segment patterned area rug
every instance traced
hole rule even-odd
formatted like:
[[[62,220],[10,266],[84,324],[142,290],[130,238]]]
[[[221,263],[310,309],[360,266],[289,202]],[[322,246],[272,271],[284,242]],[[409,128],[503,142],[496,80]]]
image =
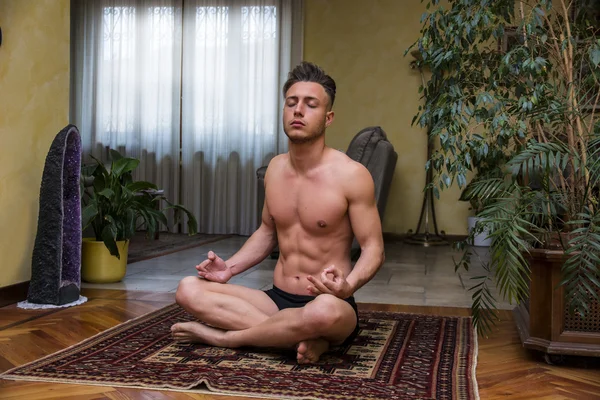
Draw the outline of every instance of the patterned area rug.
[[[132,263],[161,256],[183,250],[219,241],[232,236],[233,235],[227,235],[207,234],[199,233],[191,236],[186,234],[163,232],[160,233],[158,238],[147,238],[145,232],[136,232],[136,235],[130,240],[128,256],[128,263]]]
[[[176,305],[171,305],[110,329],[67,349],[4,373],[0,378],[6,379],[160,389],[197,392],[209,390],[215,393],[281,399],[333,399],[356,400],[395,399],[478,399],[478,391],[475,375],[477,344],[470,317],[444,317],[377,311],[360,311],[360,334],[351,345],[332,349],[323,355],[319,363],[311,366],[296,364],[294,351],[257,349],[253,348],[227,349],[195,344],[177,344],[170,338],[170,328],[173,323],[192,320],[192,316]]]

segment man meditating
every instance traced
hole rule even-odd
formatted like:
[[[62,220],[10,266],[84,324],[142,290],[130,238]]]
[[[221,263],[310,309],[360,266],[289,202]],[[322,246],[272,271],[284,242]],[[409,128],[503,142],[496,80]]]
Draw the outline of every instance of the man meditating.
[[[244,346],[296,348],[298,364],[315,363],[329,347],[351,342],[358,333],[357,308],[352,294],[373,277],[384,261],[384,251],[380,220],[374,195],[374,183],[370,173],[363,165],[352,160],[345,154],[325,145],[325,130],[334,120],[333,106],[336,89],[335,81],[316,65],[304,61],[291,71],[283,88],[285,101],[283,117],[284,130],[289,139],[289,152],[272,158],[265,176],[265,201],[262,213],[262,223],[235,255],[225,261],[211,251],[206,260],[196,266],[199,275],[187,277],[180,282],[176,295],[176,302],[201,321],[174,324],[171,335],[178,341],[199,342],[215,346],[233,348]],[[234,276],[254,266],[266,258],[278,243],[280,254],[274,270],[274,284],[272,289],[263,291],[226,283]],[[361,246],[361,254],[353,269],[349,255],[354,235]]]

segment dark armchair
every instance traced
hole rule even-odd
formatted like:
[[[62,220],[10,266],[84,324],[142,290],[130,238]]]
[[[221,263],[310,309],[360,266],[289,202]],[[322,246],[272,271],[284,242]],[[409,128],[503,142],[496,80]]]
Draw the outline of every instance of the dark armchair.
[[[363,164],[369,171],[373,178],[375,186],[375,195],[380,218],[383,219],[390,188],[398,156],[391,143],[387,140],[387,136],[380,126],[366,128],[357,133],[350,143],[346,152],[347,155],[352,159]],[[257,227],[260,225],[262,209],[264,202],[264,178],[267,167],[263,166],[257,170],[258,188],[257,193],[258,215]],[[360,252],[360,247],[355,239],[352,245],[352,258],[356,259]],[[270,257],[274,258],[278,257],[278,252],[276,249]]]

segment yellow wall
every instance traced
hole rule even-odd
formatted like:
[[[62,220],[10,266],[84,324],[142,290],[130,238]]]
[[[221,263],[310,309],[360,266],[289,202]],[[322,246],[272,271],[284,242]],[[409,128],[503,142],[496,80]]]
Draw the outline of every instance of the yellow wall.
[[[419,20],[425,6],[418,0],[306,0],[304,59],[320,64],[338,83],[338,95],[335,106],[336,120],[328,131],[328,144],[335,148],[345,149],[354,134],[364,126],[381,125],[399,154],[399,158],[384,221],[384,232],[401,233],[416,228],[422,201],[426,138],[423,130],[409,126],[419,104],[418,86],[420,81],[418,73],[409,68],[410,57],[403,57],[405,49],[419,36]],[[69,0],[1,0],[0,5],[0,26],[3,32],[3,43],[0,49],[0,251],[0,287],[30,280],[31,257],[37,226],[39,188],[46,154],[56,133],[68,123],[69,95]],[[439,228],[450,234],[466,234],[467,203],[457,203],[458,190],[444,192],[436,206]]]
[[[382,229],[386,232],[405,233],[410,229],[416,229],[422,204],[425,178],[426,144],[426,133],[421,129],[410,125],[420,103],[418,91],[420,80],[419,72],[410,68],[411,55],[404,57],[404,52],[419,36],[421,16],[426,6],[418,0],[306,0],[305,15],[304,59],[320,65],[333,77],[337,85],[336,101],[334,108],[336,119],[327,131],[327,142],[329,146],[345,150],[352,137],[361,129],[368,126],[379,125],[386,131],[399,156]],[[469,214],[467,203],[457,201],[460,191],[454,188],[442,193],[442,199],[435,204],[439,228],[449,234],[467,234],[466,218]]]
[[[0,24],[4,40],[0,48],[0,252],[0,287],[30,280],[32,250],[37,229],[38,203],[41,178],[46,155],[53,138],[68,122],[69,96],[70,22],[69,18],[70,0],[1,0],[0,5]]]

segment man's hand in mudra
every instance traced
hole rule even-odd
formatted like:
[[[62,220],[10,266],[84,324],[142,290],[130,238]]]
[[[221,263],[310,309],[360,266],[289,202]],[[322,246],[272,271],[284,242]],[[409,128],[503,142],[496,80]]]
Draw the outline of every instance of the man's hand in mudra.
[[[342,299],[348,298],[353,294],[350,286],[341,270],[332,265],[323,270],[320,277],[320,280],[310,275],[307,278],[312,285],[307,288],[310,293],[314,295],[325,294],[330,294]]]
[[[226,283],[233,275],[230,269],[226,264],[224,260],[217,256],[213,251],[209,251],[207,256],[208,258],[204,261],[198,265],[196,267],[199,276],[207,280],[220,283]]]

